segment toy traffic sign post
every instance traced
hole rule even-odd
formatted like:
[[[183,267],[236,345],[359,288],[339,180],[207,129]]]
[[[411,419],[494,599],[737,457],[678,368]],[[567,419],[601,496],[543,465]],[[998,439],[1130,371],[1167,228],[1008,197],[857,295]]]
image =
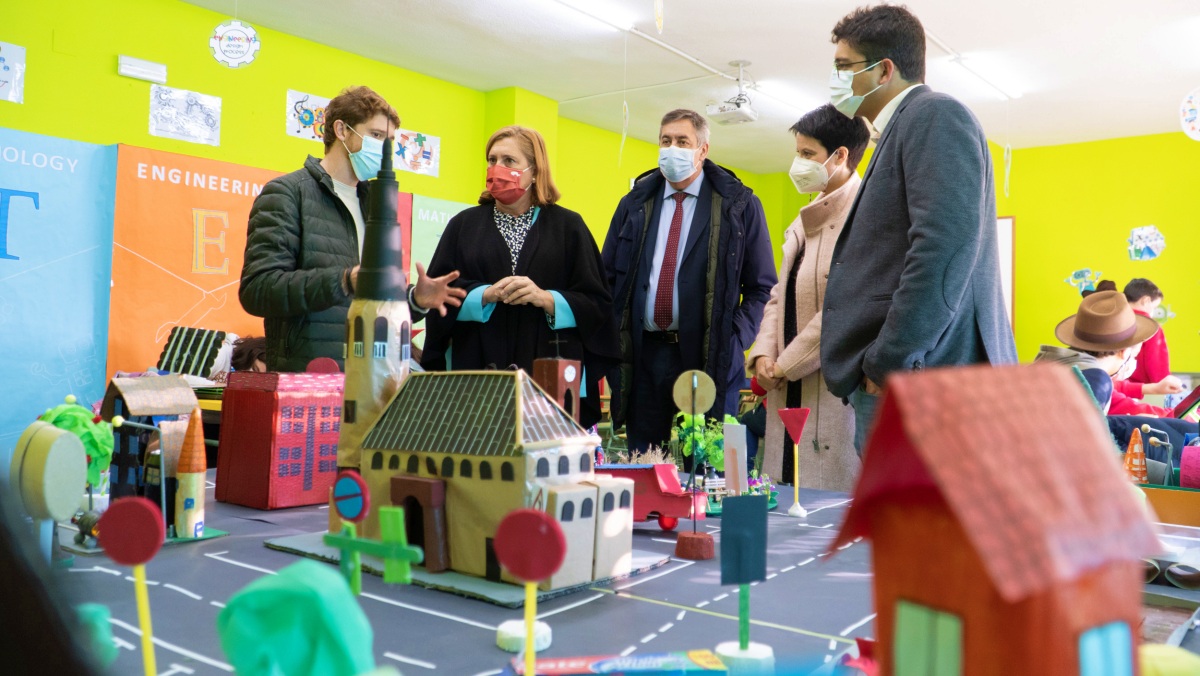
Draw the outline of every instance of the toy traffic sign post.
[[[768,645],[749,642],[750,619],[749,608],[751,583],[766,580],[767,516],[768,496],[764,495],[730,496],[724,500],[722,518],[721,585],[739,584],[739,641],[720,643],[715,652],[725,663],[731,675],[766,675],[775,673],[773,651]]]
[[[370,506],[369,492],[365,482],[358,473],[351,470],[341,473],[334,484],[333,499],[336,512],[344,520],[341,532],[337,534],[326,534],[323,539],[326,545],[336,548],[341,552],[339,566],[354,595],[361,594],[361,554],[378,556],[384,560],[384,583],[411,584],[411,564],[421,562],[425,556],[422,547],[408,545],[402,507],[380,507],[381,541],[356,538],[356,525],[366,519]]]
[[[702,425],[695,424],[696,416],[712,407],[716,397],[715,383],[705,372],[698,370],[690,370],[680,374],[673,387],[673,398],[676,405],[680,410],[692,416],[693,424],[689,429],[691,433],[702,433]],[[692,514],[693,528],[692,533],[682,532],[677,537],[675,557],[692,560],[706,560],[714,558],[715,554],[714,540],[710,534],[696,532],[696,524],[697,514]],[[692,467],[688,483],[688,491],[694,491],[696,469],[702,458],[697,455],[693,458]],[[702,446],[698,443],[694,446],[698,449]]]
[[[118,564],[132,566],[143,654],[145,676],[157,676],[152,636],[151,619],[145,571],[145,564],[152,559],[162,546],[165,536],[164,520],[156,505],[147,499],[139,497],[127,497],[113,502],[101,518],[99,524],[99,543],[109,557]]]
[[[87,459],[85,450],[79,438],[70,432],[43,421],[35,421],[24,430],[14,450],[10,465],[10,483],[20,497],[25,511],[37,524],[40,546],[49,563],[53,549],[54,522],[68,519],[75,513],[83,489],[87,482]]]
[[[535,628],[538,583],[552,576],[561,566],[565,558],[567,544],[561,525],[552,517],[544,512],[533,509],[520,509],[509,513],[499,524],[494,540],[495,553],[500,563],[514,576],[525,584],[524,651],[524,674],[532,676],[536,673],[535,666],[536,657]]]
[[[803,518],[807,517],[807,512],[799,503],[799,492],[800,488],[799,475],[799,446],[802,433],[810,412],[810,408],[784,408],[777,411],[783,422],[787,431],[793,442],[794,478],[794,503],[788,511],[788,516]]]

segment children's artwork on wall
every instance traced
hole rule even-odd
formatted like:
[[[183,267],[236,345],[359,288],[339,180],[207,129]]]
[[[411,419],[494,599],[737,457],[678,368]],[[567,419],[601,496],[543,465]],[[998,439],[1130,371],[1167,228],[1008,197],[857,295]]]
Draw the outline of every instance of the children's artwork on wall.
[[[156,136],[215,146],[220,146],[221,98],[166,86],[152,84],[150,95],[149,134]]]
[[[1187,94],[1183,100],[1180,107],[1180,118],[1182,129],[1187,136],[1193,140],[1200,141],[1200,87]]]
[[[394,161],[395,167],[406,171],[435,177],[439,176],[440,156],[440,137],[431,136],[414,131],[402,129],[398,129],[396,133],[396,147]]]
[[[286,132],[289,136],[316,141],[322,141],[324,133],[324,113],[330,99],[316,95],[288,89],[287,94]]]
[[[1091,268],[1082,268],[1072,272],[1068,278],[1064,281],[1076,288],[1078,292],[1090,291],[1094,291],[1096,287],[1096,283],[1101,279],[1102,272],[1098,270],[1094,272]]]
[[[1153,225],[1149,225],[1132,229],[1128,242],[1128,251],[1131,260],[1140,261],[1152,260],[1160,256],[1165,249],[1166,244],[1164,235]]]
[[[253,63],[261,46],[256,30],[250,25],[237,20],[229,20],[217,26],[209,40],[209,46],[215,59],[219,62],[231,68],[236,68]]]
[[[116,225],[112,253],[111,317],[115,328],[108,342],[108,374],[118,369],[138,371],[157,363],[172,330],[177,326],[216,330],[243,336],[263,335],[262,320],[244,313],[237,297],[246,239],[246,225],[253,200],[276,172],[205,159],[122,145],[117,156]]]
[[[15,103],[23,103],[24,74],[26,62],[25,49],[20,46],[0,41],[0,100],[9,101]]]
[[[108,330],[109,281],[111,276],[114,186],[116,149],[0,128],[0,289],[0,373],[11,387],[0,388],[0,448],[11,447],[27,424],[69,393],[86,405],[102,397],[105,389],[105,347]]]

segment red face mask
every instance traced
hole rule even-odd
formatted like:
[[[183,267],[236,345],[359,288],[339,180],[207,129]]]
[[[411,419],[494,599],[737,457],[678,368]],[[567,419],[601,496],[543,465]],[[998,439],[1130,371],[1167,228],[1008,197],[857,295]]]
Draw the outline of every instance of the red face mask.
[[[494,165],[487,168],[486,189],[498,202],[507,205],[513,204],[523,197],[527,189],[520,186],[520,179],[525,171],[498,165]]]

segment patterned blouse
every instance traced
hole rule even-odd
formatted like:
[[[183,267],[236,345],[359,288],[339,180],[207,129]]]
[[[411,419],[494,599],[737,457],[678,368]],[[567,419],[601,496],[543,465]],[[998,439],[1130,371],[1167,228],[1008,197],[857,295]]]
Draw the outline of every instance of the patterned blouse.
[[[539,211],[539,207],[533,207],[523,214],[515,216],[505,213],[498,209],[494,210],[496,225],[508,246],[510,254],[512,271],[515,275],[518,259],[526,238],[535,221]]]

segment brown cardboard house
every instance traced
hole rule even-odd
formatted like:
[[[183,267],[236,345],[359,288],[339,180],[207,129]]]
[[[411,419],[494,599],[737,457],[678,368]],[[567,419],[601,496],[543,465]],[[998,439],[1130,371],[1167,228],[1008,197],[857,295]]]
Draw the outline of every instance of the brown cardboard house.
[[[110,381],[101,406],[101,417],[110,423],[116,415],[130,421],[158,427],[160,432],[160,443],[163,472],[167,478],[174,478],[176,461],[182,448],[187,427],[187,420],[179,420],[179,416],[188,415],[198,407],[197,397],[180,375],[147,375],[135,377],[115,377]],[[110,473],[110,489],[112,498],[117,498],[143,494],[143,481],[142,466],[145,454],[142,431],[129,427],[118,427],[114,429],[115,443]]]
[[[872,542],[877,645],[875,653],[884,676],[1024,675],[1135,675],[1142,592],[1142,558],[1160,549],[1147,513],[1120,467],[1108,432],[1070,371],[1056,364],[1001,368],[974,367],[898,375],[889,378],[874,428],[865,447],[865,461],[850,509],[830,552],[866,537]]]

